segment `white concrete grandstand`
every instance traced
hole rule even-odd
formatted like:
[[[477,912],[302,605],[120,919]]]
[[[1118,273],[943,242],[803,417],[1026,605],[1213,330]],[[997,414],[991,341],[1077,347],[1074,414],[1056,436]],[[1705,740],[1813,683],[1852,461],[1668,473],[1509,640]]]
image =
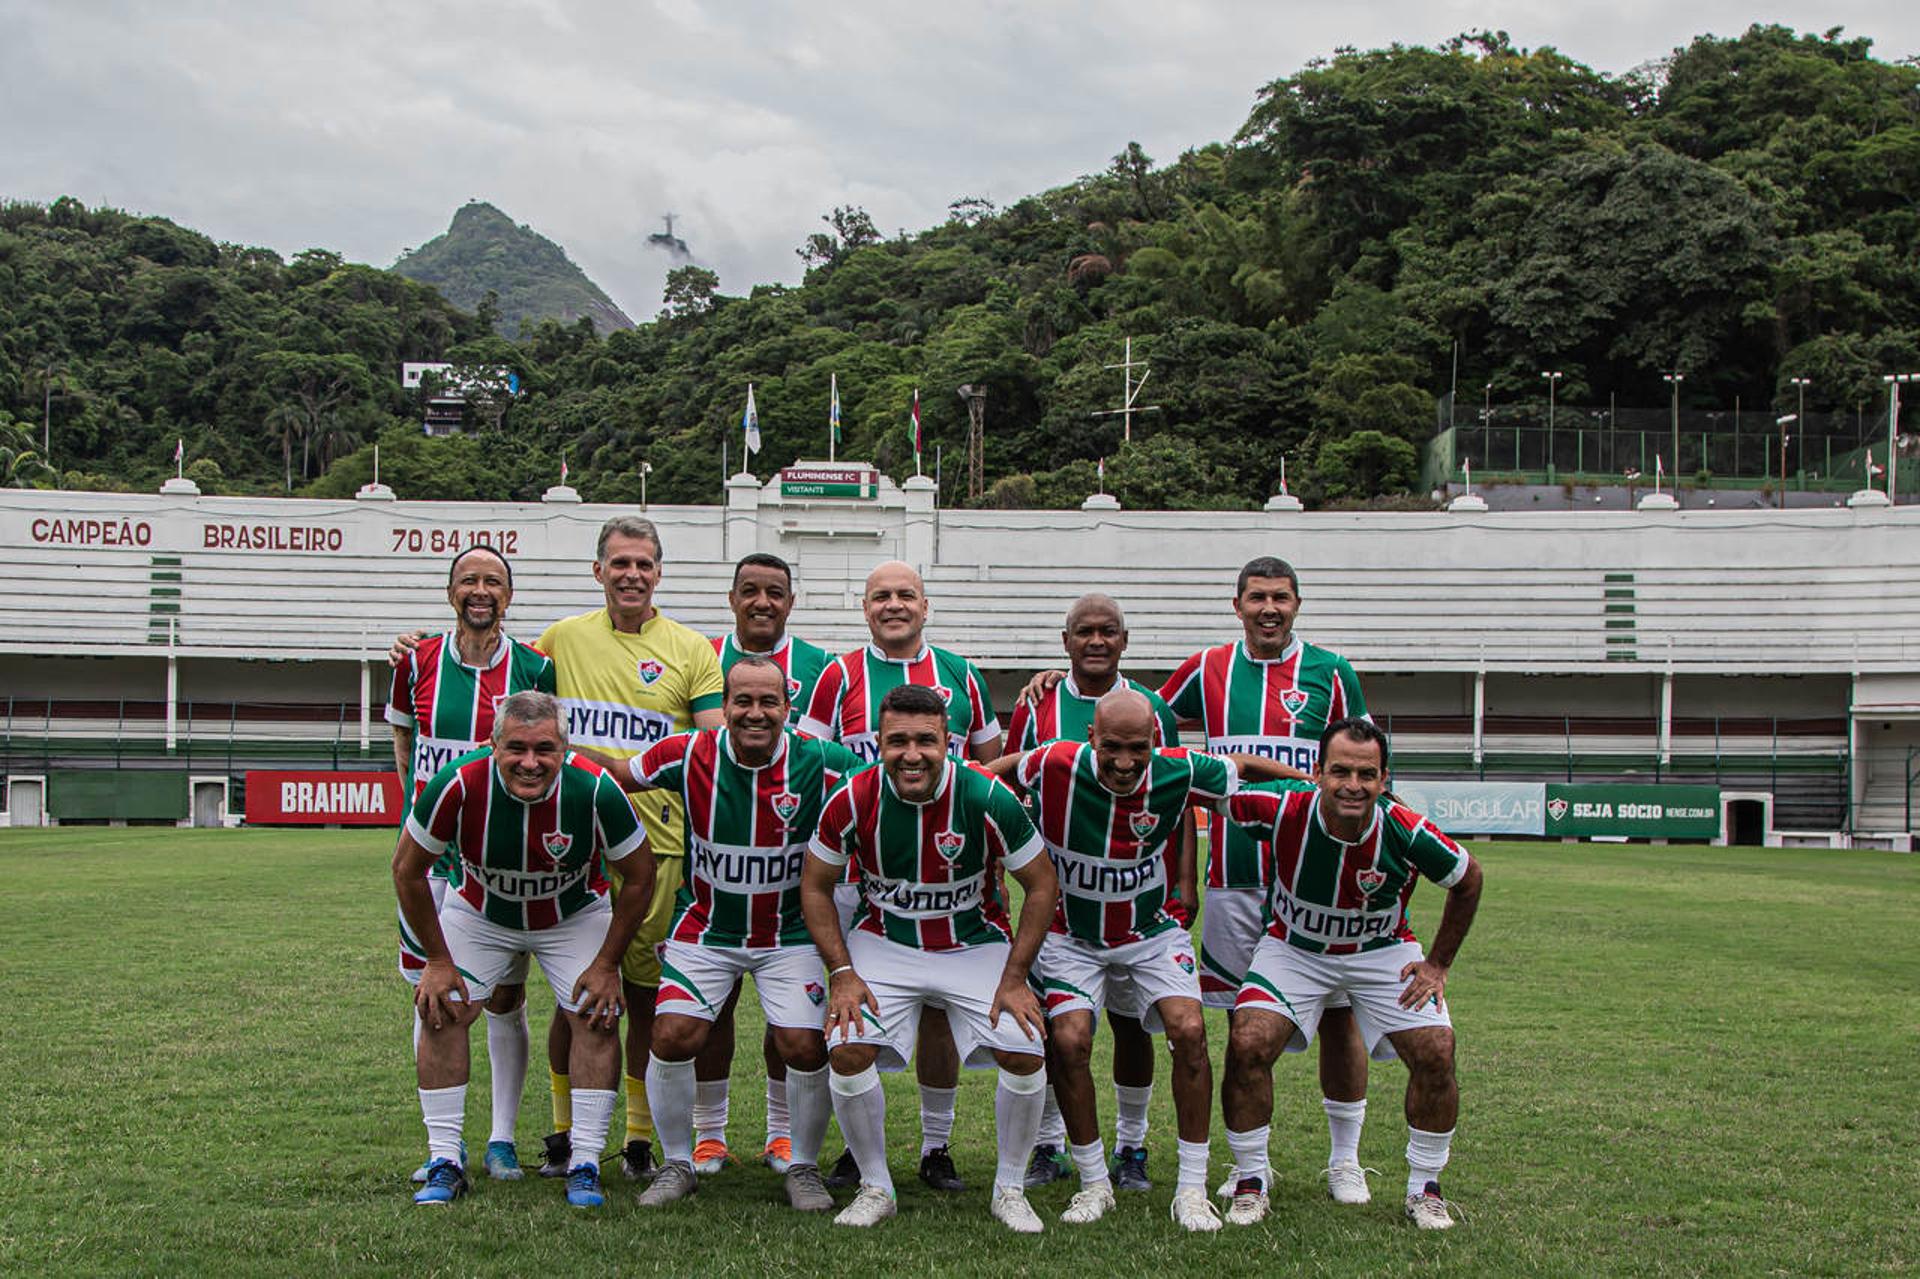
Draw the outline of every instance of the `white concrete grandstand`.
[[[1193,650],[1238,634],[1229,602],[1238,565],[1262,553],[1290,559],[1302,576],[1301,636],[1346,654],[1362,674],[1375,715],[1395,732],[1402,771],[1445,775],[1698,777],[1774,797],[1774,825],[1788,829],[1904,833],[1920,732],[1920,509],[1399,514],[935,510],[930,482],[883,483],[873,500],[783,499],[776,484],[735,477],[722,507],[652,507],[666,546],[661,609],[707,634],[731,628],[724,597],[738,555],[770,550],[796,566],[795,632],[838,651],[865,640],[857,599],[868,568],[895,556],[922,567],[933,604],[930,638],[974,658],[989,674],[1002,715],[1028,671],[1060,663],[1059,624],[1067,603],[1082,590],[1105,590],[1127,609],[1135,675],[1160,676]],[[516,578],[509,630],[530,639],[555,618],[599,606],[589,567],[600,522],[631,507],[315,501],[8,491],[0,493],[0,675],[8,774],[102,761],[228,772],[289,759],[384,766],[385,649],[396,631],[445,625],[444,579],[451,550],[485,540],[508,551]]]

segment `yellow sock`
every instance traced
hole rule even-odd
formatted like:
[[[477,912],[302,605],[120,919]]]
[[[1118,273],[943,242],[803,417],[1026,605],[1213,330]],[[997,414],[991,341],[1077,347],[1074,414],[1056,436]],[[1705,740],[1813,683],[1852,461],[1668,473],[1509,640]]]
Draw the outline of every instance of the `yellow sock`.
[[[571,1127],[571,1104],[569,1075],[550,1071],[551,1106],[555,1132],[568,1132]]]
[[[651,1141],[654,1136],[654,1128],[643,1079],[627,1074],[625,1078],[627,1097],[627,1116],[626,1139]]]

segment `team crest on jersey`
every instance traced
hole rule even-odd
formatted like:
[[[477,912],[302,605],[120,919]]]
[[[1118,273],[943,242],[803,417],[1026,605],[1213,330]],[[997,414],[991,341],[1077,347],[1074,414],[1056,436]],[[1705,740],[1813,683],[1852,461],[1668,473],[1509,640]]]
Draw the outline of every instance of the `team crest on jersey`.
[[[1387,877],[1386,873],[1376,868],[1360,869],[1356,874],[1356,881],[1361,891],[1369,898],[1385,884]]]
[[[556,861],[564,857],[570,848],[573,841],[573,834],[561,832],[550,832],[542,836],[542,845],[546,853]]]
[[[1185,974],[1192,975],[1196,970],[1195,960],[1191,953],[1182,951],[1174,953],[1173,960]]]
[[[1310,695],[1304,690],[1297,688],[1290,688],[1283,691],[1280,696],[1283,706],[1290,716],[1297,716],[1306,707]]]
[[[943,704],[950,705],[953,695],[953,690],[944,685],[937,684],[932,686],[932,689],[942,702]]]
[[[936,833],[934,841],[936,851],[945,861],[952,862],[959,856],[965,845],[964,835],[949,830]]]
[[[1158,818],[1152,813],[1144,810],[1129,815],[1129,826],[1137,838],[1144,839],[1158,825]]]
[[[801,681],[790,677],[786,681],[787,694],[790,702],[797,700],[802,688]]]
[[[825,990],[821,983],[810,979],[804,985],[803,989],[810,1002],[817,1007],[822,1006],[825,998]]]
[[[643,685],[649,687],[659,680],[666,670],[665,665],[657,659],[647,658],[639,661],[637,668],[637,672]]]
[[[784,790],[770,796],[770,805],[783,826],[788,824],[799,808],[800,800],[796,794]]]
[[[1568,803],[1564,798],[1556,797],[1548,802],[1547,807],[1549,815],[1557,822],[1564,818],[1568,810]]]

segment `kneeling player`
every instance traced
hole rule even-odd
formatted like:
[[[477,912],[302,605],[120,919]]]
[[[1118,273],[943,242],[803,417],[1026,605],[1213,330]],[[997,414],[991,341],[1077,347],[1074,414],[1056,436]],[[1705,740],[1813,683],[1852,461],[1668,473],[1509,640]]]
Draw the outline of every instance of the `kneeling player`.
[[[1239,1174],[1227,1222],[1252,1225],[1268,1212],[1268,1127],[1272,1108],[1272,1065],[1281,1051],[1305,1051],[1329,997],[1342,992],[1350,999],[1357,1026],[1375,1060],[1403,1059],[1410,1071],[1404,1108],[1409,1126],[1406,1216],[1421,1229],[1446,1229],[1454,1223],[1437,1181],[1447,1161],[1458,1109],[1453,1032],[1444,997],[1447,973],[1469,930],[1480,896],[1483,875],[1477,862],[1420,815],[1384,797],[1389,765],[1387,737],[1369,721],[1347,718],[1330,724],[1321,738],[1315,785],[1273,793],[1243,791],[1221,804],[1229,819],[1269,845],[1270,921],[1236,999],[1221,1096],[1228,1140]],[[1430,956],[1424,956],[1408,925],[1406,907],[1417,872],[1449,890]]]
[[[902,684],[881,699],[877,728],[881,767],[855,774],[828,800],[803,870],[802,899],[807,925],[829,970],[827,1027],[834,1111],[858,1165],[861,1184],[853,1202],[835,1219],[838,1224],[869,1227],[895,1214],[895,1202],[886,1153],[884,1094],[875,1068],[901,1070],[911,1056],[922,1009],[944,1009],[963,1064],[1000,1066],[995,1106],[998,1158],[990,1210],[1017,1233],[1037,1233],[1044,1228],[1023,1194],[1024,1168],[1037,1131],[1044,1091],[1042,1011],[1027,978],[1059,896],[1055,873],[1023,808],[1010,790],[987,773],[947,756],[946,705],[930,688]],[[832,890],[850,860],[858,862],[862,902],[851,932],[842,936]],[[1025,891],[1017,932],[1011,938],[988,873],[997,860]]]
[[[417,1066],[421,1105],[433,1158],[416,1204],[448,1204],[468,1189],[459,1158],[469,1060],[468,1028],[492,990],[524,951],[537,959],[573,1032],[571,1054],[576,1140],[567,1177],[567,1202],[583,1208],[604,1204],[597,1161],[612,1113],[619,1073],[620,961],[652,896],[653,858],[632,806],[613,779],[596,765],[568,753],[558,703],[545,692],[521,692],[508,697],[497,710],[491,747],[459,756],[433,778],[411,812],[394,858],[393,876],[402,914],[426,955],[416,1000],[424,1024]],[[460,859],[460,881],[436,917],[425,874],[436,858],[450,852]],[[598,868],[602,857],[626,871],[622,889],[611,907]]]

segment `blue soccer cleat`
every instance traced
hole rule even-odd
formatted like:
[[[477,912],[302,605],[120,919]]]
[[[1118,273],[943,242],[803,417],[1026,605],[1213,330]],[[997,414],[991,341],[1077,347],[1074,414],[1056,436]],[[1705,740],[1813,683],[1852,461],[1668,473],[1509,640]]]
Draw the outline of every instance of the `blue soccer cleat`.
[[[566,1198],[569,1205],[579,1208],[598,1208],[605,1204],[598,1166],[588,1164],[572,1167],[567,1174]]]
[[[433,1162],[433,1158],[431,1154],[411,1175],[411,1181],[417,1184],[423,1184],[427,1181]],[[463,1139],[459,1146],[460,1157],[459,1162],[464,1170],[468,1160],[468,1153]]]
[[[441,1158],[430,1162],[425,1185],[412,1196],[414,1204],[424,1206],[446,1206],[466,1193],[469,1187],[466,1175],[460,1165],[449,1159]]]
[[[524,1174],[517,1157],[517,1151],[513,1143],[508,1141],[490,1141],[485,1151],[484,1164],[488,1174],[493,1180],[514,1181],[522,1179]]]

